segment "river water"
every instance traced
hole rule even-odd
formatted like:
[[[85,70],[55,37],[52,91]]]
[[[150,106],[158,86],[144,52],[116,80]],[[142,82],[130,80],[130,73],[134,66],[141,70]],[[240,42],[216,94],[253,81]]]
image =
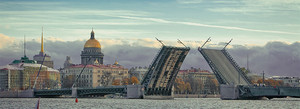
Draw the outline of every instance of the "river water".
[[[79,98],[76,104],[74,98],[40,98],[40,109],[73,109],[77,108],[100,109],[227,109],[238,108],[247,109],[251,108],[264,109],[291,109],[300,108],[300,98],[284,98],[268,100],[221,100],[218,98],[176,98],[173,100],[156,100],[134,99],[107,99],[85,98]],[[18,109],[31,109],[35,108],[38,98],[0,98],[0,108],[3,109],[17,108]]]

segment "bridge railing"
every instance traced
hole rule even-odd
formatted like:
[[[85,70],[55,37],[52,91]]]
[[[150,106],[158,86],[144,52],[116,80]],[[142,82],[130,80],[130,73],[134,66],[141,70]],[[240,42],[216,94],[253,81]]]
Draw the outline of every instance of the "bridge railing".
[[[213,71],[220,85],[221,84],[230,84],[228,82],[220,72],[216,66],[212,61],[203,50],[202,48],[198,48],[198,50],[202,55],[209,65],[210,67]]]
[[[228,53],[226,49],[222,49],[224,50],[221,50],[224,55],[225,55],[230,62],[241,75],[241,76],[245,81],[246,79],[246,81],[248,84],[249,86],[251,83],[249,79],[245,73],[241,70],[239,66],[229,53]]]

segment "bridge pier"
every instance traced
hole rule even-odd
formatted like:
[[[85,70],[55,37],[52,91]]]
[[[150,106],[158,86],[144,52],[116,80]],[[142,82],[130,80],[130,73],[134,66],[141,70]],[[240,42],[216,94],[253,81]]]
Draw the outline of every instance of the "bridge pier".
[[[77,88],[72,88],[72,97],[75,98],[77,97]]]
[[[144,86],[142,85],[127,85],[127,98],[132,99],[137,99],[144,98]]]
[[[224,100],[234,100],[238,99],[239,93],[238,89],[235,85],[231,84],[233,85],[220,84],[220,91],[221,99]]]

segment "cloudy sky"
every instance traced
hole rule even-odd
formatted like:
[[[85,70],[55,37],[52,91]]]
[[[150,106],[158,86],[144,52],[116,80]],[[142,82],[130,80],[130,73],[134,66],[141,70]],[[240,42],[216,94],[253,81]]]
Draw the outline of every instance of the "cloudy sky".
[[[217,47],[224,46],[224,42],[234,38],[229,50],[241,67],[245,66],[246,56],[249,55],[249,65],[253,71],[259,73],[263,70],[268,72],[272,75],[287,75],[291,76],[295,75],[300,76],[298,66],[300,66],[299,45],[300,37],[300,0],[228,0],[224,1],[218,0],[124,0],[106,0],[84,1],[68,0],[34,1],[0,0],[0,65],[5,65],[18,58],[23,56],[22,45],[23,36],[26,35],[27,45],[27,54],[30,58],[40,50],[39,46],[42,26],[44,28],[45,48],[46,53],[50,54],[55,62],[55,68],[62,67],[64,59],[68,54],[74,63],[80,63],[80,52],[83,48],[84,43],[90,36],[91,29],[94,28],[96,38],[100,41],[104,55],[104,63],[108,64],[113,62],[116,58],[122,64],[129,68],[133,66],[148,66],[161,45],[154,39],[156,37],[162,40],[168,45],[172,45],[181,46],[175,42],[180,38],[185,44],[193,48],[186,60],[182,68],[196,67],[200,67],[204,69],[209,69],[199,52],[196,51],[196,47],[200,46],[208,37],[212,37],[212,42],[207,46],[212,47]]]

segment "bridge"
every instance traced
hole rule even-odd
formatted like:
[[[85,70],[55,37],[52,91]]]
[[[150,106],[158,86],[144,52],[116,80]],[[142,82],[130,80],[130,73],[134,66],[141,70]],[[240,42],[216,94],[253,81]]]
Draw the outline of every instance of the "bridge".
[[[229,54],[225,49],[220,50],[208,49],[199,49],[199,51],[203,56],[213,71],[216,76],[217,79],[220,84],[228,84],[226,85],[232,84],[249,85],[251,84],[245,73],[242,71],[238,65]]]
[[[34,92],[34,96],[37,97],[58,97],[64,95],[68,96],[72,96],[72,94],[76,93],[76,96],[79,97],[83,97],[92,95],[93,96],[101,96],[109,94],[114,94],[118,93],[122,94],[126,94],[126,91],[127,87],[125,86],[107,86],[109,87],[105,87],[87,88],[81,88],[71,89],[73,88],[66,89],[62,89],[44,90],[35,90]]]
[[[145,88],[145,95],[157,95],[170,96],[172,91],[172,87],[174,84],[176,77],[181,66],[184,60],[190,49],[191,48],[185,47],[179,47],[163,46],[150,66],[148,71],[145,75],[144,78],[141,83]]]
[[[220,50],[214,49],[204,49],[203,47],[206,43],[210,41],[210,37],[202,46],[198,48],[198,50],[202,55],[214,73],[220,85],[220,89],[221,99],[261,99],[262,97],[266,97],[270,99],[275,98],[281,98],[289,96],[292,97],[300,97],[300,87],[282,87],[262,86],[256,86],[251,83],[248,78],[246,74],[242,71],[238,65],[227,51],[225,48],[231,41],[227,43],[225,47],[224,48]]]
[[[42,90],[34,90],[34,97],[56,97],[66,95],[75,97],[94,96],[101,96],[109,94],[115,94],[117,93],[126,95],[133,95],[137,98],[143,98],[140,96],[149,96],[153,95],[162,96],[171,96],[172,88],[179,70],[184,60],[190,49],[191,48],[185,47],[181,47],[165,46],[163,45],[156,56],[153,60],[150,66],[148,71],[145,75],[143,81],[142,79],[141,85],[137,85],[137,87],[131,85],[123,86],[98,87],[94,88],[76,88],[64,89]],[[135,95],[135,94],[140,94],[136,96]]]

